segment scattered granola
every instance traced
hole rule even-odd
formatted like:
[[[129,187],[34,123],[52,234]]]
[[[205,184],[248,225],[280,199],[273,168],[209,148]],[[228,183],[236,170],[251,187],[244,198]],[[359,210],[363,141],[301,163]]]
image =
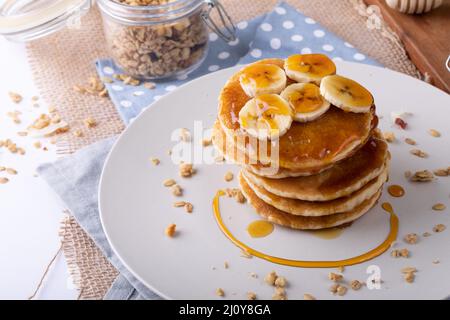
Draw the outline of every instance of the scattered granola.
[[[191,135],[189,130],[185,128],[181,128],[180,131],[180,140],[186,142],[190,142],[191,140]]]
[[[280,287],[277,287],[273,296],[272,297],[273,300],[287,300],[286,292],[284,288]]]
[[[433,227],[433,231],[437,233],[444,231],[446,228],[447,227],[443,224],[438,224]]]
[[[440,203],[437,203],[433,205],[432,208],[433,210],[438,211],[442,211],[446,209],[446,206],[444,204]]]
[[[336,295],[342,296],[346,294],[348,289],[344,286],[336,283],[332,285],[329,290],[334,294],[338,294]]]
[[[225,261],[224,264],[224,268],[227,269],[229,268],[229,265],[227,261]]]
[[[186,203],[185,201],[177,201],[179,202],[174,202],[173,206],[176,207],[184,207]]]
[[[271,272],[265,276],[264,281],[268,284],[274,286],[275,284],[275,282],[278,276],[277,275],[275,271],[273,271]]]
[[[402,129],[406,129],[407,126],[407,122],[400,118],[396,118],[394,122],[397,125]]]
[[[433,172],[434,174],[434,175],[443,177],[445,176],[449,176],[450,174],[450,168],[441,168],[443,169],[438,169]]]
[[[401,257],[408,258],[410,254],[409,250],[405,248],[403,249],[398,249],[394,250],[391,252],[391,256],[396,258]]]
[[[155,165],[156,166],[160,164],[160,160],[157,158],[152,158],[150,159],[154,166]]]
[[[340,266],[336,269],[341,273],[343,273],[345,269],[345,267],[344,266]]]
[[[407,179],[411,178],[412,174],[413,173],[409,170],[408,170],[404,172],[404,175],[406,179]]]
[[[9,182],[9,179],[5,177],[0,177],[0,184],[5,184]]]
[[[172,192],[173,195],[179,197],[180,195],[181,197],[183,193],[183,189],[177,184],[173,184],[171,188]]]
[[[429,155],[425,152],[419,149],[414,149],[410,150],[410,152],[411,154],[421,158],[427,158],[428,156]]]
[[[174,237],[174,236],[176,232],[176,224],[170,224],[165,230],[165,234],[169,237]]]
[[[173,179],[167,179],[163,181],[163,186],[168,187],[170,187],[176,184],[176,181]]]
[[[221,288],[217,288],[216,291],[216,295],[222,297],[226,294],[225,293],[223,289]]]
[[[22,101],[23,97],[19,94],[15,92],[8,92],[9,96],[12,101],[12,102],[16,103],[20,103]]]
[[[441,135],[442,134],[438,131],[434,129],[430,129],[429,132],[430,135],[434,137],[440,137]]]
[[[33,143],[33,144],[35,148],[40,149],[42,147],[41,142],[37,141]]]
[[[229,171],[225,174],[224,178],[226,182],[229,182],[233,180],[234,176],[232,172]]]
[[[354,281],[351,281],[350,285],[353,290],[358,290],[362,287],[362,283],[361,282],[357,280],[352,280]]]
[[[306,293],[303,295],[303,299],[306,300],[316,300],[316,299],[313,295]]]
[[[416,141],[410,138],[405,138],[405,143],[409,144],[410,145],[416,145]]]
[[[405,267],[401,269],[401,272],[404,273],[413,273],[417,272],[417,269],[414,267]]]
[[[421,235],[424,237],[428,237],[431,236],[431,233],[427,232],[425,232]]]
[[[439,264],[440,262],[440,260],[438,259],[436,259],[431,262],[434,264]]]
[[[410,244],[416,244],[418,242],[418,238],[419,238],[417,234],[415,233],[411,233],[406,235],[405,234],[404,241]]]
[[[180,163],[179,168],[179,175],[182,177],[186,177],[184,178],[191,177],[196,172],[192,164],[188,163]]]
[[[14,169],[12,168],[6,168],[6,172],[9,174],[13,175],[17,175],[18,172]]]
[[[339,274],[331,272],[328,275],[328,277],[331,281],[336,282],[342,281],[343,279],[343,275],[341,274]]]
[[[287,283],[287,279],[286,281],[285,277],[277,277],[274,283],[274,284],[276,287],[280,287],[282,288],[286,287]]]
[[[384,132],[383,135],[386,141],[390,143],[394,142],[396,140],[395,135],[393,132]]]
[[[16,133],[18,134],[18,135],[23,137],[28,135],[28,132],[24,131],[20,131]]]
[[[193,211],[193,205],[191,203],[187,202],[186,202],[184,206],[185,209],[187,213],[192,213]]]
[[[416,275],[412,272],[404,274],[404,278],[407,283],[411,283],[414,282],[415,276]]]
[[[247,300],[255,300],[257,299],[257,295],[253,292],[247,292]]]
[[[434,176],[433,173],[427,170],[421,170],[423,171],[418,171],[413,174],[410,179],[411,181],[416,182],[428,182],[434,180]]]

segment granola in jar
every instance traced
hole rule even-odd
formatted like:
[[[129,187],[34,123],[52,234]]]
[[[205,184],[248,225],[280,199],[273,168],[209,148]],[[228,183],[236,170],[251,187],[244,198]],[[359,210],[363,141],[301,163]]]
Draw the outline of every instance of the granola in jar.
[[[206,55],[208,46],[208,31],[202,15],[204,11],[205,1],[199,0],[100,0],[99,5],[103,18],[105,35],[111,56],[116,64],[128,75],[136,78],[147,79],[155,79],[181,75],[193,70],[202,62]]]

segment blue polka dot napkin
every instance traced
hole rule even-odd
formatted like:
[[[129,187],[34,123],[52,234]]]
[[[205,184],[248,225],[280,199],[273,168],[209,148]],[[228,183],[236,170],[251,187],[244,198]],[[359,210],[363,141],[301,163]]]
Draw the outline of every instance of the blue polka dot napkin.
[[[356,61],[374,65],[380,65],[359,52],[350,44],[328,31],[311,18],[305,16],[297,10],[282,1],[275,7],[274,11],[264,16],[258,17],[249,21],[242,21],[236,24],[237,28],[236,40],[228,43],[224,41],[215,33],[209,33],[209,51],[205,60],[199,68],[189,74],[174,79],[159,81],[155,81],[156,85],[155,89],[148,89],[141,85],[137,86],[127,85],[116,79],[111,83],[105,83],[110,97],[124,122],[128,124],[145,109],[165,94],[174,90],[181,85],[200,76],[239,64],[249,63],[263,58],[276,57],[285,57],[295,53],[324,53],[336,60]],[[97,71],[100,77],[110,77],[114,74],[124,73],[116,66],[110,58],[96,61]]]

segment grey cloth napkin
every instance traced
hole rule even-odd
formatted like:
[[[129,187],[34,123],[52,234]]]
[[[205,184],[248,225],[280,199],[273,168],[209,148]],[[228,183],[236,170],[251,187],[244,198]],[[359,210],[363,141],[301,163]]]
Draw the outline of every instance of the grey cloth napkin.
[[[105,299],[123,300],[124,299],[136,300],[143,299],[161,299],[155,294],[136,279],[121,262],[113,252],[107,240],[103,230],[98,212],[98,185],[104,162],[116,138],[114,137],[91,145],[69,156],[52,163],[43,164],[37,169],[42,178],[44,178],[62,200],[80,225],[90,236],[106,257],[111,263],[120,273],[106,295]]]

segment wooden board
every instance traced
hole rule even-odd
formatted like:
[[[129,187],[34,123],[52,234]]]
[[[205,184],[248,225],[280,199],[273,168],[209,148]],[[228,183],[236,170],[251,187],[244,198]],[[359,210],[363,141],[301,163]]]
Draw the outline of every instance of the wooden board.
[[[411,59],[422,73],[430,75],[432,84],[450,94],[450,73],[446,68],[445,64],[450,53],[450,1],[445,1],[442,6],[428,13],[420,15],[412,15],[404,14],[388,7],[384,0],[365,0],[367,5],[373,4],[380,7],[383,17],[387,24],[397,33],[404,45]]]

